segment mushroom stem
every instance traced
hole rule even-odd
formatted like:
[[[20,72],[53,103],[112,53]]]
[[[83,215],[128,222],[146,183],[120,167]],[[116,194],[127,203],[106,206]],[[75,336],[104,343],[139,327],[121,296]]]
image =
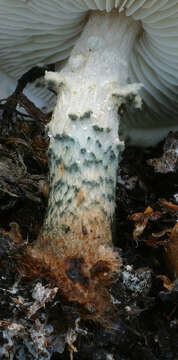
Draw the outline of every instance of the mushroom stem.
[[[84,31],[78,41],[65,68],[59,73],[47,73],[46,78],[57,83],[59,90],[57,102],[49,128],[50,144],[49,150],[50,182],[50,190],[47,214],[42,231],[30,252],[35,262],[41,261],[48,270],[48,274],[57,280],[62,292],[71,300],[85,305],[88,309],[102,307],[102,302],[98,297],[106,298],[105,291],[113,276],[119,270],[120,262],[112,248],[111,226],[115,209],[116,178],[119,153],[121,144],[118,133],[119,127],[118,106],[130,104],[128,110],[140,104],[137,91],[139,87],[138,84],[127,85],[129,56],[133,42],[139,30],[139,26],[124,14],[95,12],[91,14]]]

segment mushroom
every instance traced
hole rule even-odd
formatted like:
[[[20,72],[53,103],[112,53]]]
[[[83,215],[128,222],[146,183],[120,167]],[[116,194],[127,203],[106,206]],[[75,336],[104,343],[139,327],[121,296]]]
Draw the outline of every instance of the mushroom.
[[[19,266],[25,274],[32,274],[53,278],[57,283],[62,293],[71,301],[77,301],[91,311],[105,311],[109,302],[109,287],[120,267],[121,261],[112,247],[112,238],[111,229],[114,216],[117,166],[122,143],[121,139],[130,136],[133,142],[146,143],[146,132],[144,128],[157,128],[150,133],[149,142],[155,142],[154,133],[159,136],[157,129],[161,126],[166,129],[176,126],[178,103],[176,99],[178,47],[177,31],[178,27],[178,0],[83,0],[27,0],[0,0],[1,9],[0,46],[2,51],[2,38],[4,42],[0,66],[14,77],[40,62],[49,63],[59,62],[69,57],[62,70],[56,73],[48,72],[45,77],[50,83],[54,83],[58,93],[57,101],[49,128],[50,145],[48,153],[50,170],[50,190],[47,214],[41,231],[33,246],[28,246]],[[144,99],[141,112],[141,100],[140,96]]]

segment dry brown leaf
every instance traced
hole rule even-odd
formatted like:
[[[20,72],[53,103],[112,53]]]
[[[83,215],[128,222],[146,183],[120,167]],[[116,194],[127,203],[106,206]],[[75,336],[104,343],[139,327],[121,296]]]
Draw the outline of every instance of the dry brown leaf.
[[[172,210],[173,211],[177,211],[178,213],[178,205],[175,204],[171,202],[169,202],[165,200],[161,200],[163,199],[159,200],[160,204],[163,205],[163,206],[168,208]]]
[[[133,233],[133,237],[135,241],[136,239],[142,234],[146,227],[148,223],[148,221],[157,221],[162,215],[162,213],[158,211],[154,211],[149,205],[143,213],[141,212],[133,214],[130,218],[135,222],[135,227]]]
[[[152,233],[152,237],[155,238],[160,238],[164,236],[165,234],[170,233],[171,233],[172,229],[168,228],[166,229],[165,229],[157,233]]]
[[[167,276],[163,275],[158,275],[157,278],[160,278],[163,282],[164,289],[165,287],[168,291],[172,291],[174,287],[173,281],[172,283],[169,278]]]
[[[171,271],[175,277],[178,277],[178,223],[176,223],[176,224],[173,228],[166,248],[165,248],[168,264],[170,268]]]
[[[11,222],[10,225],[10,231],[6,233],[16,246],[17,245],[21,245],[24,241],[21,234],[19,229],[19,225],[15,222]]]

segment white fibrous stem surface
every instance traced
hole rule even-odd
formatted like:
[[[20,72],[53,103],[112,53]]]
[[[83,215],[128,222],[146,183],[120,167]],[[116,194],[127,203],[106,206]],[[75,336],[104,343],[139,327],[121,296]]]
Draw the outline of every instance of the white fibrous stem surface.
[[[81,227],[84,234],[90,232],[93,225],[99,222],[101,231],[102,224],[106,224],[109,230],[115,208],[116,175],[118,166],[118,160],[121,143],[118,136],[119,122],[118,107],[132,103],[132,108],[139,106],[138,84],[127,85],[129,56],[136,36],[139,30],[139,24],[123,14],[114,11],[108,14],[101,12],[94,12],[90,14],[89,20],[81,36],[78,40],[64,69],[59,73],[47,73],[46,79],[55,83],[59,90],[56,106],[49,127],[50,144],[49,151],[50,177],[50,192],[47,217],[44,226],[44,231],[56,233],[70,232],[71,227]],[[111,236],[103,225],[104,236],[110,242]]]

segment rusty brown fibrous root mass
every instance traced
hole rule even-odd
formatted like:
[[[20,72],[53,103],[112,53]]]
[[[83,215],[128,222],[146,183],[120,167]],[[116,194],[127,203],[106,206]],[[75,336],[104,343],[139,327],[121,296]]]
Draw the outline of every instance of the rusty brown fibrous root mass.
[[[120,259],[116,258],[116,255],[111,248],[97,245],[95,240],[92,245],[86,242],[77,248],[77,250],[70,253],[69,248],[65,257],[59,258],[55,257],[54,251],[46,251],[36,247],[28,246],[23,250],[23,254],[20,258],[18,264],[18,269],[22,275],[32,278],[40,277],[54,281],[54,282],[59,288],[60,293],[66,297],[71,302],[77,302],[85,307],[88,311],[101,313],[110,310],[112,306],[110,302],[109,288],[110,288],[116,274],[119,270],[121,264]]]

